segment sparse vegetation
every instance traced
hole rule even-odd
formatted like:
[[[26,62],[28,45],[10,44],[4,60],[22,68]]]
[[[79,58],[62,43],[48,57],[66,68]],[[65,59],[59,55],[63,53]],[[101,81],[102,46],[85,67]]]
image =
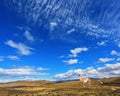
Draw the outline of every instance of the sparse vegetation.
[[[87,88],[87,86],[86,84],[86,88],[82,88],[82,83],[79,81],[62,82],[60,83],[45,81],[21,81],[9,83],[4,84],[0,84],[0,96],[120,96],[120,86],[119,88],[120,77],[116,77],[114,78],[105,79],[101,80],[104,81],[104,84],[99,84],[101,83],[97,80],[93,80],[91,86],[92,84],[91,88]]]

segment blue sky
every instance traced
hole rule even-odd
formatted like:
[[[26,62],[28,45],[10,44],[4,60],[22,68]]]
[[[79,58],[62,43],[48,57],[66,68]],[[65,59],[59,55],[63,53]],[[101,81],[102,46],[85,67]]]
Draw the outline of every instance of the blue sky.
[[[1,79],[0,77],[0,82],[4,82],[20,80],[62,80],[75,79],[79,78],[77,74],[81,74],[85,77],[90,77],[94,78],[95,77],[100,78],[107,77],[120,76],[120,31],[120,5],[119,7],[120,1],[118,0],[101,0],[97,1],[93,0],[70,0],[72,1],[64,0],[18,0],[1,0],[0,3],[0,73]]]

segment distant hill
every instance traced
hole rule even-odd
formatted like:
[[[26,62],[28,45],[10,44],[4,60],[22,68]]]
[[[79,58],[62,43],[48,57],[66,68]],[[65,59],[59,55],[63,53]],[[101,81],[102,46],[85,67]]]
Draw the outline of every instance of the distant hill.
[[[5,87],[10,88],[13,87],[11,88],[17,87],[15,88],[20,87],[33,86],[40,86],[45,85],[50,83],[54,83],[52,81],[40,80],[38,81],[18,81],[5,83],[1,83],[0,86],[1,87]]]
[[[101,79],[104,83],[104,85],[110,85],[115,86],[117,86],[115,85],[120,86],[120,77],[112,77],[110,78],[105,79]]]
[[[73,82],[78,81],[79,81],[79,79],[75,79],[71,80],[68,80],[54,81],[41,80],[33,81],[19,81],[4,83],[0,83],[0,87],[3,87],[12,88],[10,87],[15,88],[19,87],[20,89],[20,87],[33,86],[41,86],[48,85],[56,83]],[[101,79],[97,78],[91,78],[92,80],[96,80],[93,82],[98,82],[98,80],[101,80],[104,84],[105,85],[113,85],[117,86],[115,85],[120,86],[120,77],[112,77],[110,78],[105,78]]]
[[[54,81],[59,83],[62,82],[66,82],[77,81],[81,81],[78,79],[74,79],[70,80],[62,80]],[[100,78],[89,78],[93,80],[98,80]]]

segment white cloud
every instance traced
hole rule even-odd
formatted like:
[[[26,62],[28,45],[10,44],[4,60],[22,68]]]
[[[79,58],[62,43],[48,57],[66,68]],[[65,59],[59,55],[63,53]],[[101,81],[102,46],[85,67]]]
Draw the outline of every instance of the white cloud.
[[[70,65],[75,64],[79,63],[78,62],[78,60],[76,59],[72,59],[68,60],[62,61]]]
[[[109,62],[115,60],[115,58],[109,58],[105,57],[107,58],[99,58],[99,62],[104,63]]]
[[[9,58],[11,60],[19,60],[21,59],[17,56],[10,55],[6,57]]]
[[[117,52],[114,50],[112,50],[111,53],[111,55],[117,55]]]
[[[5,44],[9,45],[9,46],[18,50],[19,54],[24,55],[31,55],[32,53],[33,48],[30,47],[25,45],[26,44],[20,43],[15,43],[15,42],[11,40],[7,40],[9,41],[5,42]]]
[[[80,53],[84,51],[88,51],[88,48],[85,47],[81,48],[80,47],[70,50],[71,54],[70,53],[70,57],[77,57],[78,53]]]
[[[103,46],[107,43],[104,41],[100,42],[97,42],[98,46]]]
[[[70,34],[75,31],[74,27],[73,29],[67,31],[67,34]]]
[[[79,79],[79,76],[78,75],[80,74],[84,77],[99,78],[106,78],[116,76],[120,76],[120,63],[115,63],[117,64],[106,64],[105,66],[96,68],[96,69],[92,67],[89,67],[85,69],[81,69],[69,70],[68,71],[64,73],[57,74],[53,77],[57,80],[68,80],[75,79]]]
[[[118,42],[116,39],[115,42],[117,42],[118,47],[120,47],[120,43],[118,39]]]
[[[26,38],[28,40],[33,42],[34,41],[34,37],[32,36],[28,30],[25,30],[24,35]]]
[[[112,75],[113,74],[120,75],[120,63],[115,63],[117,64],[107,64],[103,67],[101,67],[97,69],[99,72],[107,73],[110,72],[108,73]]]
[[[46,68],[40,67],[36,69],[40,71],[48,70],[50,69]]]
[[[73,79],[78,77],[79,73],[83,72],[82,71],[81,69],[78,69],[74,70],[69,70],[65,73],[56,74],[54,77],[55,79],[60,80],[66,80],[64,79],[68,80]]]
[[[111,52],[111,56],[112,55],[120,56],[120,53],[116,52],[118,51],[112,50]]]
[[[57,24],[56,22],[50,22],[50,30],[53,30],[55,26],[56,28]]]
[[[38,71],[38,68],[33,67],[29,66],[21,66],[21,67],[7,68],[0,68],[0,75],[1,79],[0,77],[0,83],[10,82],[14,81],[23,80],[31,80],[29,81],[34,80],[40,80],[41,78],[45,78],[43,77],[47,75],[50,73],[42,72]]]
[[[3,77],[11,77],[14,76],[12,77],[16,76],[14,77],[27,76],[38,76],[47,75],[45,73],[41,73],[36,71],[37,70],[29,66],[24,66],[22,67],[14,68],[8,69],[0,68],[0,76]]]
[[[80,47],[77,48],[73,48],[75,49],[70,50],[70,54],[68,54],[67,58],[71,58],[68,60],[66,60],[62,61],[70,65],[79,63],[83,63],[84,62],[79,62],[78,59],[74,58],[78,56],[78,53],[80,53],[84,51],[88,51],[88,48],[84,47],[80,48]],[[59,58],[64,58],[66,56],[62,56]]]

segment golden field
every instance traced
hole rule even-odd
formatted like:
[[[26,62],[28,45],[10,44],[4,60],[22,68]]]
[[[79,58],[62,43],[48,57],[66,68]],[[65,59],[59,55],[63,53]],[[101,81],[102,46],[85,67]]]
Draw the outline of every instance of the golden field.
[[[85,88],[82,87],[82,83],[80,81],[58,82],[44,81],[46,80],[38,81],[19,81],[6,83],[2,84],[1,82],[0,87],[0,96],[120,96],[120,77],[111,77],[113,78],[101,79],[102,82],[103,80],[103,84],[100,84],[99,80],[92,80],[91,87],[92,88],[88,88],[88,86],[89,85],[85,84]]]

